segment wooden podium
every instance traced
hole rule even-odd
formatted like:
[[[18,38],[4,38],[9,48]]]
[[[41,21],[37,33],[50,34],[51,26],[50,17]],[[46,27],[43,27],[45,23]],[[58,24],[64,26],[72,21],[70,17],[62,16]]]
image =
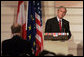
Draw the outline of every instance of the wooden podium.
[[[68,37],[69,33],[44,33],[44,40],[56,40],[54,41],[59,40],[68,40],[69,38]]]

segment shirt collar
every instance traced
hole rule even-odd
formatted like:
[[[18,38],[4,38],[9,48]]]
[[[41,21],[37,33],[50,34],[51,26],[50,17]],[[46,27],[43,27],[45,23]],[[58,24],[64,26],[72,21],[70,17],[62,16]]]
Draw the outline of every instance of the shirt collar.
[[[58,18],[58,17],[57,15],[57,19],[59,23],[59,19],[60,20],[62,21],[63,20]]]

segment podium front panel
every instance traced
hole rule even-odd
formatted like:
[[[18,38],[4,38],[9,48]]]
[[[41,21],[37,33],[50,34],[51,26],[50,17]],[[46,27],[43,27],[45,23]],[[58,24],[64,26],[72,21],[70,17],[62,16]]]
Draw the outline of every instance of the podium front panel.
[[[44,40],[68,40],[68,37],[69,33],[44,33]]]

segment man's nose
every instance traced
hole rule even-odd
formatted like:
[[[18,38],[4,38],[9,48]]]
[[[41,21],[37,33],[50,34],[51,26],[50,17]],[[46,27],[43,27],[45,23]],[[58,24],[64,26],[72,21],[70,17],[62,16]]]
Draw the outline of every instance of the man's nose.
[[[61,13],[64,14],[64,12]]]

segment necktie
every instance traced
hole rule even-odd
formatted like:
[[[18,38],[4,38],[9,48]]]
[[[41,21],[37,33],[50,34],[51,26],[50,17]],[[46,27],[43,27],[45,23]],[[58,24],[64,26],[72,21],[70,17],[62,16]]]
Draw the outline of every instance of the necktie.
[[[60,33],[62,29],[61,24],[61,20],[59,20],[59,23]]]

